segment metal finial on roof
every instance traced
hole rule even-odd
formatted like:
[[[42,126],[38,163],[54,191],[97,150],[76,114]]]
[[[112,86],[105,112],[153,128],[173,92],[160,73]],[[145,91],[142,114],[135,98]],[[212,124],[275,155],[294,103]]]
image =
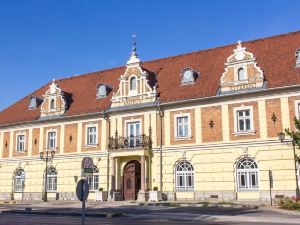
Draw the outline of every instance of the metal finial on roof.
[[[238,40],[238,46],[241,47],[241,40]]]
[[[133,34],[132,37],[133,42],[132,53],[135,54],[136,54],[136,34]]]

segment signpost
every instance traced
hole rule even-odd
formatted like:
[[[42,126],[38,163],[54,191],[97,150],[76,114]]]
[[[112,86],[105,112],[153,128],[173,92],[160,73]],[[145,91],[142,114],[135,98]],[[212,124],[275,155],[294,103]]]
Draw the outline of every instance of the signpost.
[[[89,185],[87,180],[85,179],[81,179],[77,184],[76,190],[76,194],[79,200],[82,201],[82,208],[81,225],[84,225],[85,223],[85,201],[86,201],[89,194]],[[85,177],[91,176],[89,175],[93,173],[93,165],[94,167],[93,161],[91,157],[84,157],[82,161],[81,168],[82,173],[82,177],[87,178]]]
[[[89,194],[89,185],[87,181],[88,180],[82,179],[77,183],[76,192],[76,194],[79,200],[82,201],[82,211],[81,224],[84,225],[85,223],[85,201],[86,201]]]
[[[87,177],[88,175],[93,173],[93,161],[91,157],[84,157],[82,161],[82,175],[83,177]]]
[[[273,177],[272,172],[273,171],[269,170],[269,179],[270,193],[271,207],[272,205],[272,195],[273,181]]]

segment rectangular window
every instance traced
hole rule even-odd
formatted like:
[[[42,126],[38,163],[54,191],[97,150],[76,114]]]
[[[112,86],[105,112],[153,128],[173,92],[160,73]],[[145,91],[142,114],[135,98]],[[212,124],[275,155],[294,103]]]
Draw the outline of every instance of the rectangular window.
[[[300,118],[300,103],[298,103],[297,106],[297,110],[298,118]]]
[[[57,176],[54,176],[48,175],[47,180],[47,191],[57,191]]]
[[[129,122],[131,123],[127,123],[127,138],[129,147],[133,148],[135,147],[139,147],[141,144],[141,134],[140,130],[141,130],[140,126],[140,122]]]
[[[97,130],[96,126],[92,126],[94,127],[88,127],[87,130],[87,145],[96,145],[97,143]]]
[[[177,117],[177,137],[188,137],[189,135],[189,120],[188,116],[184,116],[182,117]]]
[[[52,131],[48,132],[48,149],[55,149],[56,147],[56,131]]]
[[[17,135],[17,151],[24,151],[25,149],[25,135]]]
[[[93,174],[92,176],[88,177],[89,188],[91,191],[95,191],[98,190],[99,186],[99,178],[98,174]]]
[[[243,132],[250,131],[251,129],[251,122],[250,109],[246,109],[248,110],[239,110],[235,113],[237,113],[237,132]]]

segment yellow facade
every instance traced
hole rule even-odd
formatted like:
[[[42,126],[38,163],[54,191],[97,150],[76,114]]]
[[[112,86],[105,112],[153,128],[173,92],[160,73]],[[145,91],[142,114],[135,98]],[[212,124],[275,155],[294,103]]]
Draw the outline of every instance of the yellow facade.
[[[81,99],[81,108],[93,106],[85,113],[68,116],[68,110],[72,111],[72,102],[66,101],[74,95],[75,102],[82,93],[78,94],[63,92],[64,85],[77,91],[81,84],[73,82],[79,77],[68,78],[60,81],[61,88],[54,80],[46,92],[40,95],[44,97],[43,104],[34,110],[40,110],[40,116],[35,119],[0,124],[0,199],[41,199],[46,187],[49,199],[76,199],[75,191],[77,182],[82,178],[82,164],[84,157],[92,158],[94,174],[88,177],[91,191],[88,199],[95,199],[99,190],[108,192],[108,200],[147,200],[149,191],[156,189],[163,191],[164,200],[203,200],[208,199],[231,200],[270,200],[269,171],[273,174],[272,198],[295,195],[296,187],[295,161],[292,146],[281,143],[276,135],[286,128],[295,129],[293,119],[300,115],[300,85],[293,85],[268,89],[265,80],[264,69],[257,66],[256,58],[239,43],[225,61],[224,72],[220,75],[219,92],[213,96],[172,100],[172,92],[169,101],[161,101],[154,76],[158,75],[144,68],[134,49],[126,66],[125,72],[121,75],[116,89],[109,96],[106,92],[114,88],[101,80],[104,76],[99,78],[97,89],[106,91],[93,95],[93,99]],[[181,72],[178,88],[188,96],[187,89],[198,82],[193,76],[200,73],[184,66]],[[110,96],[108,108],[103,109],[97,108],[100,101],[102,104]],[[55,154],[46,167],[46,152]],[[91,79],[93,84],[96,76],[84,75],[79,79]],[[44,159],[39,159],[42,152]]]
[[[260,200],[267,200],[269,196],[269,170],[272,170],[274,179],[273,197],[277,195],[294,195],[295,189],[295,177],[292,146],[280,144],[277,138],[266,138],[266,119],[265,101],[268,97],[261,97],[254,100],[258,101],[260,130],[262,134],[260,139],[250,139],[238,141],[233,141],[229,139],[228,106],[231,102],[222,102],[223,141],[206,143],[201,142],[201,109],[204,105],[179,107],[169,109],[165,108],[163,119],[165,123],[164,134],[164,144],[162,148],[162,191],[167,194],[175,192],[176,199],[210,199],[213,195],[217,195],[219,199]],[[116,158],[116,190],[122,190],[122,179],[124,166],[131,160],[139,161],[141,156],[146,156],[146,166],[145,177],[147,190],[151,190],[155,187],[160,187],[160,147],[156,140],[160,135],[155,128],[160,127],[159,116],[156,111],[141,111],[129,114],[114,114],[110,119],[111,132],[109,136],[113,136],[115,130],[122,132],[122,120],[128,116],[143,115],[145,119],[143,129],[144,133],[148,134],[148,129],[151,125],[152,131],[153,146],[151,151],[141,149],[123,150],[111,152],[107,148],[107,138],[103,138],[96,151],[82,151],[80,142],[77,143],[77,149],[72,153],[64,153],[64,141],[60,138],[60,153],[56,154],[50,165],[54,166],[58,172],[57,183],[57,191],[48,193],[48,198],[76,199],[75,193],[76,183],[81,178],[81,164],[83,157],[90,156],[99,170],[99,186],[106,191],[111,191],[111,173],[112,157]],[[21,199],[23,194],[14,192],[13,187],[14,171],[18,168],[24,169],[26,177],[23,199],[40,199],[43,190],[45,163],[38,155],[32,156],[31,143],[28,149],[28,156],[13,157],[14,146],[10,144],[8,159],[2,157],[5,146],[1,145],[0,178],[1,182],[0,187],[2,199],[10,199],[13,192],[14,199]],[[196,124],[194,134],[197,138],[196,143],[171,145],[172,136],[170,129],[170,112],[179,111],[187,108],[196,110],[195,119]],[[259,191],[238,191],[236,184],[236,161],[246,154],[254,158],[259,168]],[[105,126],[99,131],[99,135],[105,137],[109,126],[106,120],[102,118],[87,118],[75,121],[46,124],[34,124],[20,127],[14,126],[1,129],[1,143],[3,143],[4,133],[8,131],[11,135],[15,130],[24,129],[29,129],[29,140],[32,139],[32,130],[38,127],[41,131],[50,126],[57,125],[62,128],[60,136],[64,138],[65,126],[70,123],[78,123],[80,128],[76,133],[78,141],[82,139],[83,122],[101,120]],[[194,191],[176,191],[175,176],[175,169],[176,163],[183,159],[190,161],[194,168]],[[271,96],[281,98],[282,126],[286,128],[290,125],[289,116],[289,106],[287,102],[289,95]],[[43,142],[39,142],[39,150],[45,149]],[[11,136],[9,140],[12,144],[15,137]],[[298,93],[294,93],[289,96],[298,96]],[[93,191],[89,197],[93,200]],[[40,132],[41,135],[43,139],[43,132]]]

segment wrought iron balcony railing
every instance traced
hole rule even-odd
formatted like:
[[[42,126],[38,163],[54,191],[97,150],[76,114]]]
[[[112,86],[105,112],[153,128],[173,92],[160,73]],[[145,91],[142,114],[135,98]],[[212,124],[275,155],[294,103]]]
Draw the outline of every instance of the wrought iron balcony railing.
[[[108,143],[108,149],[111,150],[115,150],[132,149],[136,149],[141,148],[150,150],[151,148],[152,150],[152,141],[151,136],[147,136],[144,134],[138,136],[122,137],[117,135],[117,132],[116,135],[114,137],[110,137]]]

